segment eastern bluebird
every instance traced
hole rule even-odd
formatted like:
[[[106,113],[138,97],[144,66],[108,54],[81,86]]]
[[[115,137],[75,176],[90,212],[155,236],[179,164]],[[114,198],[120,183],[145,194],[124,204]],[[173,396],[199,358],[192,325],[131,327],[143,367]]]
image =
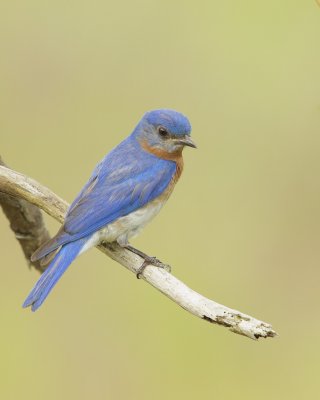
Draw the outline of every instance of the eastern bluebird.
[[[184,115],[175,111],[163,109],[147,112],[130,135],[116,147],[98,164],[89,180],[71,205],[66,215],[63,225],[52,239],[42,245],[31,257],[31,261],[40,260],[42,264],[48,266],[25,301],[23,307],[31,306],[33,311],[37,310],[45,300],[49,293],[67,268],[78,255],[103,241],[108,242],[115,242],[124,247],[128,246],[128,239],[136,235],[160,210],[170,195],[182,172],[183,166],[182,150],[185,146],[196,147],[190,136],[191,128],[189,121]]]

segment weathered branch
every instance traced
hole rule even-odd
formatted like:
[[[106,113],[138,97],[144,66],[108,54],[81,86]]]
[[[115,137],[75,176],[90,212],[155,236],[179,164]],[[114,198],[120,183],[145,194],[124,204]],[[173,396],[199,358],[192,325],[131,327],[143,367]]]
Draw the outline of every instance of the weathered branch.
[[[43,272],[44,268],[39,261],[31,262],[30,257],[36,249],[50,238],[49,233],[45,227],[40,209],[36,206],[21,198],[14,197],[5,193],[0,193],[0,206],[2,207],[3,211],[10,223],[11,228],[22,249],[26,259],[29,265],[32,265],[41,272]],[[0,155],[0,166],[6,166],[3,161]]]
[[[254,339],[272,337],[276,336],[276,332],[272,328],[272,326],[240,312],[219,304],[206,298],[188,287],[164,269],[160,269],[151,265],[146,267],[142,275],[142,279],[149,283],[183,308],[193,314],[209,322],[226,327],[231,331],[248,337]],[[40,208],[57,220],[62,222],[68,206],[66,202],[57,196],[51,191],[34,180],[21,174],[7,168],[0,166],[0,191],[9,195],[22,198]],[[141,257],[117,245],[106,245],[98,245],[100,250],[135,274],[137,273],[143,261]]]

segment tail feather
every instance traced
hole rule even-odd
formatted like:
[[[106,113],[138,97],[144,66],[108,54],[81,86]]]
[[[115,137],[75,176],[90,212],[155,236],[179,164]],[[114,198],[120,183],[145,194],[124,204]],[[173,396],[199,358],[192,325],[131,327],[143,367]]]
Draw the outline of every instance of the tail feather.
[[[40,261],[40,265],[43,266],[43,267],[48,265],[54,258],[61,249],[63,247],[61,246],[41,258]]]
[[[41,305],[44,301],[52,289],[68,267],[77,256],[81,250],[85,243],[85,239],[81,239],[76,241],[65,244],[61,249],[55,256],[30,293],[23,304],[23,307],[27,307],[31,306],[32,311],[36,311]]]
[[[48,255],[51,253],[55,254],[54,251],[58,251],[59,248],[64,244],[68,242],[70,242],[70,240],[66,240],[69,238],[65,238],[66,235],[61,234],[60,230],[56,236],[55,236],[46,242],[44,243],[32,254],[31,259],[32,262],[39,260]]]

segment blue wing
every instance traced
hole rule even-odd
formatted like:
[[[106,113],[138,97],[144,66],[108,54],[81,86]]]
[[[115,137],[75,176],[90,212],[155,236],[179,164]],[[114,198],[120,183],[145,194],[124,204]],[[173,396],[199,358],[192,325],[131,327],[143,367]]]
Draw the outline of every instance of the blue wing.
[[[135,174],[130,173],[131,168],[127,168],[127,176],[115,183],[112,183],[109,176],[97,175],[91,182],[88,188],[84,193],[70,209],[67,215],[64,225],[64,231],[70,235],[75,236],[75,239],[86,236],[121,217],[127,215],[148,203],[162,194],[169,184],[175,172],[175,164],[171,163],[155,162],[153,166],[147,168]]]
[[[57,235],[34,254],[32,260],[39,259],[66,243],[77,240],[89,235],[121,217],[127,215],[143,206],[162,194],[169,184],[176,171],[176,164],[172,161],[164,160],[147,153],[131,141],[124,141],[110,153],[106,157],[96,168],[89,180],[70,207],[63,225]]]

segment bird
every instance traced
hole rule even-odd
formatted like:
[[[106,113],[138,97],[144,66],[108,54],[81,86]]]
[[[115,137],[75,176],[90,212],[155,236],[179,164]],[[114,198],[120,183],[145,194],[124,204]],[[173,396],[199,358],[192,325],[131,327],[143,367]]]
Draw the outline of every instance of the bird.
[[[63,274],[74,259],[87,250],[102,242],[112,243],[116,242],[121,246],[133,250],[129,243],[129,239],[137,235],[142,229],[160,210],[168,199],[181,175],[183,168],[183,162],[182,151],[186,146],[196,148],[196,144],[191,138],[191,126],[187,117],[181,113],[170,109],[159,109],[146,112],[131,134],[106,155],[96,167],[88,181],[68,209],[63,224],[55,236],[38,248],[31,257],[31,261],[40,260],[41,264],[47,267],[24,302],[23,308],[31,306],[31,310],[35,311],[40,307]]]

